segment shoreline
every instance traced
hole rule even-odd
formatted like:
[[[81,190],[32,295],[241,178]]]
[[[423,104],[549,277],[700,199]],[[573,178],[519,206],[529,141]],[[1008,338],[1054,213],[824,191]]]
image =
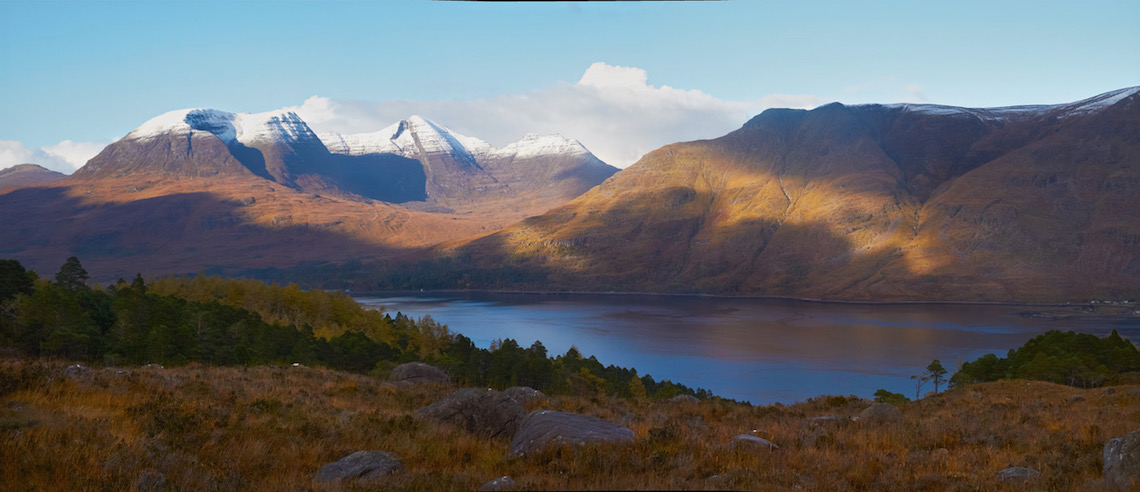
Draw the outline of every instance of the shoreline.
[[[341,291],[355,298],[361,297],[385,295],[428,294],[462,294],[466,293],[512,295],[551,296],[559,295],[582,296],[615,296],[676,297],[719,299],[764,300],[780,300],[824,304],[875,305],[958,305],[1005,306],[1048,308],[1064,308],[1102,306],[1127,307],[1127,305],[1079,303],[1044,303],[1001,301],[972,301],[926,300],[865,301],[855,300],[828,299],[788,296],[762,296],[682,293],[571,291],[524,291],[479,289],[391,290],[362,291],[358,292],[341,289]]]

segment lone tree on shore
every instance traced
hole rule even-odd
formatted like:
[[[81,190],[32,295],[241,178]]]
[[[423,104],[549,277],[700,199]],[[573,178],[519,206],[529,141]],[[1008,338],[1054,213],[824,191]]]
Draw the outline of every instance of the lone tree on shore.
[[[941,382],[945,381],[945,376],[948,371],[943,367],[938,359],[934,359],[926,368],[928,379],[933,382],[935,393],[938,393],[938,388]]]

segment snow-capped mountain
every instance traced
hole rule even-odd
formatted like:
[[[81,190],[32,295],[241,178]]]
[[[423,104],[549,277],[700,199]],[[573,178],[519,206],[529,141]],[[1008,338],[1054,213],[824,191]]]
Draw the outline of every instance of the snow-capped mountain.
[[[200,108],[171,111],[150,119],[108,147],[75,174],[77,178],[92,179],[150,175],[179,178],[221,176],[242,176],[262,178],[296,189],[332,194],[341,193],[438,212],[482,210],[504,206],[509,213],[535,213],[573,198],[613,174],[617,170],[601,162],[577,142],[556,135],[532,136],[498,150],[478,138],[466,136],[419,116],[412,116],[379,131],[355,135],[317,134],[295,113],[283,110],[260,113],[237,113]]]
[[[282,110],[259,113],[233,113],[211,109],[198,108],[171,111],[151,119],[126,135],[125,139],[147,139],[164,138],[171,135],[187,135],[197,131],[211,133],[227,144],[239,143],[248,146],[263,143],[310,143],[319,140],[316,135],[296,113]]]
[[[347,135],[334,132],[322,133],[318,135],[330,152],[347,155],[360,155],[376,153],[389,153],[416,159],[429,155],[448,155],[461,159],[471,159],[478,161],[488,158],[528,158],[550,156],[585,155],[590,153],[580,142],[554,134],[529,134],[519,141],[497,149],[480,139],[460,134],[440,124],[415,115],[375,132]]]

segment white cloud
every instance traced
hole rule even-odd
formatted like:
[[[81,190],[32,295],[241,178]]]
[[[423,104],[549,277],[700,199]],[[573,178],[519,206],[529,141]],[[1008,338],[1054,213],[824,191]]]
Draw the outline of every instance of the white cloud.
[[[57,144],[42,147],[35,149],[29,149],[20,141],[0,140],[0,169],[5,169],[20,164],[26,163],[37,164],[49,169],[68,174],[73,172],[82,166],[104,148],[106,144],[65,140]]]
[[[754,101],[722,100],[698,90],[685,90],[648,84],[648,74],[641,68],[613,66],[599,62],[590,66],[576,84],[561,82],[549,88],[470,101],[410,101],[398,100],[371,102],[314,96],[293,108],[316,132],[333,131],[349,134],[375,131],[414,114],[429,118],[462,134],[483,139],[499,147],[521,139],[526,133],[558,133],[578,140],[602,160],[619,167],[629,166],[647,152],[674,142],[718,137],[742,126],[748,118],[769,107],[812,108],[824,102],[821,98],[809,95],[770,95]]]

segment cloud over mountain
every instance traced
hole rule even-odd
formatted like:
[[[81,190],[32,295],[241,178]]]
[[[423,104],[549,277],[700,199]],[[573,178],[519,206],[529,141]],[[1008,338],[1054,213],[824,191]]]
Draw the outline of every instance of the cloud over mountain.
[[[529,133],[557,133],[577,139],[603,161],[619,167],[629,166],[646,152],[673,142],[715,137],[736,128],[751,116],[769,107],[811,108],[824,101],[812,95],[772,95],[751,101],[722,100],[698,90],[687,90],[648,84],[648,73],[641,68],[614,66],[598,61],[587,68],[577,83],[561,82],[551,87],[526,92],[466,101],[445,100],[429,101],[394,100],[375,102],[312,96],[299,106],[286,109],[295,111],[318,131],[334,131],[347,134],[374,131],[413,114],[420,114],[441,122],[462,133],[476,136],[498,147],[517,140]]]
[[[19,141],[5,140],[0,140],[0,169],[5,169],[19,164],[28,163],[38,164],[52,170],[68,174],[83,166],[89,159],[100,152],[106,144],[102,143],[82,142],[75,142],[71,140],[65,140],[57,144],[42,147],[35,149],[30,149]]]

